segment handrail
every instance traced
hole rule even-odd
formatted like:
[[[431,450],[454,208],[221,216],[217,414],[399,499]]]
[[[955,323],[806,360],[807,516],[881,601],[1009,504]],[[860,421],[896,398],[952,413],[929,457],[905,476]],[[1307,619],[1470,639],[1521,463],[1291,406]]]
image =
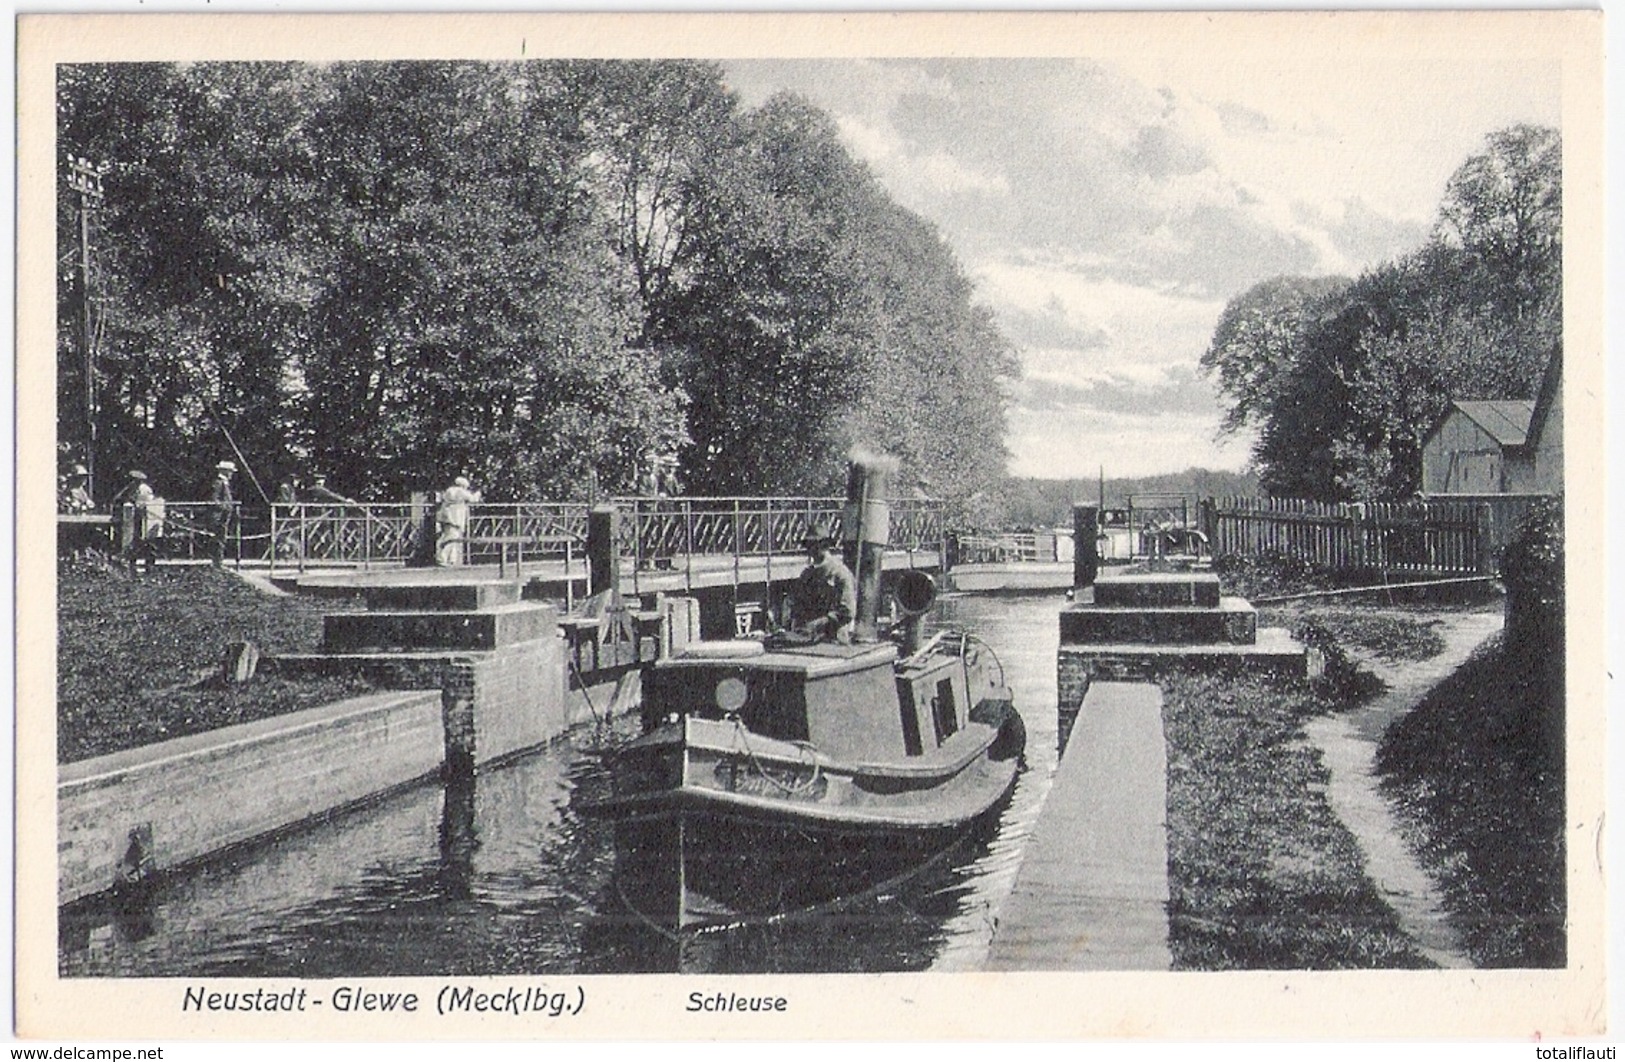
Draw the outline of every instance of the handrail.
[[[687,582],[691,583],[695,556],[732,557],[737,575],[741,561],[800,553],[800,542],[814,523],[824,519],[838,534],[845,515],[845,499],[833,496],[619,496],[603,500],[621,513],[616,552],[631,565],[635,584],[638,570],[675,566],[680,553]],[[426,502],[348,502],[327,500],[272,504],[266,555],[274,566],[291,562],[302,572],[308,564],[337,562],[363,565],[403,563],[425,554],[434,533],[434,506]],[[468,538],[504,535],[570,536],[584,542],[591,504],[584,502],[478,502],[469,505]],[[940,552],[944,544],[943,505],[935,500],[903,499],[891,502],[891,548]]]

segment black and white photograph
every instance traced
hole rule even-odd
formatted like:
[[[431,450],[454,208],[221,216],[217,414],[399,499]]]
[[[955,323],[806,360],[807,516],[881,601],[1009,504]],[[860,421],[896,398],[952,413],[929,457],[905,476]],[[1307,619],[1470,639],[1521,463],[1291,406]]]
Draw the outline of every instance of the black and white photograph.
[[[27,1038],[567,1039],[1436,1037],[1513,1042],[1607,1035],[1604,857],[1602,19],[1598,11],[1269,13],[21,15],[18,21],[17,1036]]]

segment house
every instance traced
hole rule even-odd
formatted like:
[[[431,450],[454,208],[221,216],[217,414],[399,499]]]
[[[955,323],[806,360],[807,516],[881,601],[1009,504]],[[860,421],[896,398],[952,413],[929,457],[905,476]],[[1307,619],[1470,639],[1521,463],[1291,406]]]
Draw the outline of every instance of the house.
[[[1562,491],[1562,361],[1560,349],[1550,357],[1535,399],[1456,401],[1422,444],[1422,494],[1427,495],[1552,494]]]
[[[1422,491],[1425,495],[1525,493],[1533,492],[1534,461],[1526,446],[1535,401],[1525,400],[1457,401],[1424,441],[1422,452]]]

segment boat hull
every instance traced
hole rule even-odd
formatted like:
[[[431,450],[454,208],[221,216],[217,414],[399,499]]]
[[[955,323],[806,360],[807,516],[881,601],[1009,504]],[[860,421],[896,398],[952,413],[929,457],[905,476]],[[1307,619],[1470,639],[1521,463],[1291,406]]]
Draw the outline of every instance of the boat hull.
[[[862,827],[726,813],[708,809],[676,810],[622,819],[616,823],[616,882],[623,901],[637,913],[659,925],[681,928],[762,920],[805,912],[880,891],[910,876],[947,851],[998,809],[994,806],[972,820],[907,832],[879,825]]]
[[[682,743],[668,751],[684,761],[683,781],[616,806],[616,884],[631,909],[661,925],[681,927],[783,916],[882,889],[924,866],[995,816],[1016,781],[1025,734],[1019,715],[1007,707],[998,737],[951,774],[907,784],[882,776],[782,773],[782,786],[735,786],[735,774],[713,749]]]

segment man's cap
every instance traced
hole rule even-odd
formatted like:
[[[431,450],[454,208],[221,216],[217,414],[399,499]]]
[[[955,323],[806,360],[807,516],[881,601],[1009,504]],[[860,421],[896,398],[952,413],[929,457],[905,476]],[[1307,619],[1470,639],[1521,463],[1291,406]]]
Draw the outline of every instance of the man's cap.
[[[237,471],[237,466],[231,461],[227,460],[219,462],[216,466],[217,470],[233,473]]]
[[[459,476],[454,479],[454,485],[463,488],[469,488],[472,482],[465,476]]]
[[[128,474],[128,478],[139,481],[144,481],[148,478],[145,473],[139,470],[131,470]]]
[[[84,465],[78,464],[74,464],[69,474],[76,477],[81,476],[88,476],[88,470]]]

